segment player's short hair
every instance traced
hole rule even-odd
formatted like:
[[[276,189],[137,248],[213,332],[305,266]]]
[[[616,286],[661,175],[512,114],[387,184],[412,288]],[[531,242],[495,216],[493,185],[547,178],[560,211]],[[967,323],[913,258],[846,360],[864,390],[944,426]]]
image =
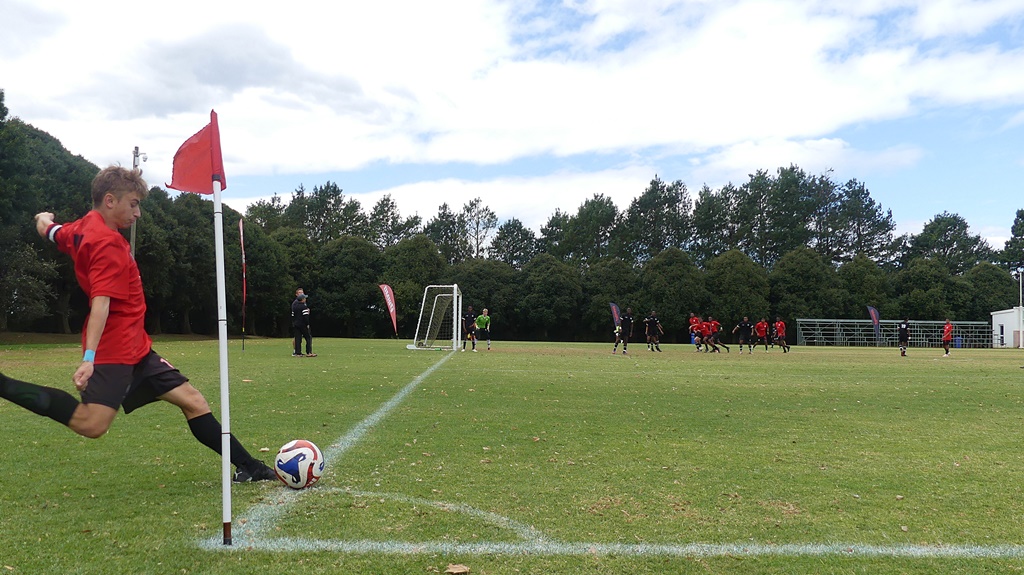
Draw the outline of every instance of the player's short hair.
[[[135,192],[141,200],[148,196],[149,190],[148,185],[142,177],[141,169],[127,169],[117,165],[111,165],[99,172],[92,181],[91,188],[91,195],[94,207],[99,207],[102,203],[105,196],[109,193],[119,200],[126,194]]]

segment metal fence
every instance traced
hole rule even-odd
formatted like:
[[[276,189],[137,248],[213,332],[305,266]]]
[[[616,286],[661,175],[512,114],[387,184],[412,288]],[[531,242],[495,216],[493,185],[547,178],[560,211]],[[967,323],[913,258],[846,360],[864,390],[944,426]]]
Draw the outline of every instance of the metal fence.
[[[879,322],[879,333],[876,337],[873,321],[869,320],[835,319],[806,319],[798,318],[796,322],[797,326],[797,344],[812,346],[855,346],[894,347],[898,345],[898,320],[883,320]],[[952,346],[958,348],[992,348],[995,338],[991,322],[953,322],[954,328]],[[944,321],[910,321],[910,347],[940,347]]]

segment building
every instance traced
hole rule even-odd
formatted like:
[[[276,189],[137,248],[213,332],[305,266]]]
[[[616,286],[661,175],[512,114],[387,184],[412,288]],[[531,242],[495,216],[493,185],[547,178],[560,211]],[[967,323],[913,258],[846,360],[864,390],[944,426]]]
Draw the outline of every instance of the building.
[[[996,348],[1005,347],[1010,347],[1017,348],[1024,347],[1022,340],[1022,325],[1024,325],[1024,307],[1019,306],[1010,309],[991,312],[992,322],[992,335],[993,339],[992,346]]]

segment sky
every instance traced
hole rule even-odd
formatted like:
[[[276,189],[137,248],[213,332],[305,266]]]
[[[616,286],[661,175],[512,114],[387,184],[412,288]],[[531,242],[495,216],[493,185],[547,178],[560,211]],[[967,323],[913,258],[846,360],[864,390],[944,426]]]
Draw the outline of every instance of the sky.
[[[1003,248],[1018,209],[1024,208],[1024,0],[522,0],[411,0],[264,2],[178,0],[173,3],[52,0],[0,0],[0,82],[10,114],[58,138],[68,150],[99,165],[131,165],[135,145],[145,154],[144,175],[152,186],[169,182],[173,155],[182,142],[208,123],[211,109],[218,113],[227,182],[223,201],[240,212],[256,200],[334,182],[368,211],[388,193],[404,215],[432,219],[442,202],[457,210],[477,196],[504,221],[516,217],[536,232],[557,209],[573,214],[594,193],[611,198],[622,211],[655,179],[684,182],[695,200],[700,188],[745,183],[752,172],[796,165],[813,175],[830,171],[834,181],[860,180],[896,223],[896,232],[916,234],[939,213],[957,213],[995,248]]]

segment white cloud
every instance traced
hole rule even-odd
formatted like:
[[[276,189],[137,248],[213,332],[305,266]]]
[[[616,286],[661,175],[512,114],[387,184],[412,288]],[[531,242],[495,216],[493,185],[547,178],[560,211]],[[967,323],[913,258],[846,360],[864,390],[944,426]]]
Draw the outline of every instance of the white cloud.
[[[927,151],[888,136],[873,149],[857,149],[836,133],[853,127],[864,129],[949,106],[1020,107],[1024,101],[1024,51],[1013,44],[1024,13],[1024,0],[820,0],[567,0],[563,2],[476,0],[345,2],[310,0],[300,3],[180,0],[173,6],[139,4],[128,10],[114,1],[0,0],[4,11],[34,25],[33,33],[0,38],[0,73],[11,113],[56,136],[72,151],[96,163],[130,163],[133,145],[148,153],[147,176],[152,183],[168,182],[172,155],[183,140],[206,124],[211,107],[219,112],[230,189],[231,175],[316,174],[357,170],[372,163],[452,165],[450,180],[414,183],[391,190],[404,211],[413,209],[420,196],[458,195],[457,204],[487,194],[517,193],[537,206],[523,221],[548,218],[554,206],[572,210],[590,193],[624,183],[630,199],[644,189],[660,156],[675,155],[676,165],[695,159],[690,185],[740,180],[753,170],[796,164],[813,173],[832,167],[849,172],[915,169]],[[595,174],[537,173],[477,184],[458,173],[457,165],[507,163],[520,158],[596,154],[639,157],[637,173],[595,168]],[[1000,43],[983,35],[996,27],[1009,36]],[[510,202],[506,214],[531,212]],[[1008,121],[1007,128],[1024,123],[1019,113]],[[437,205],[423,207],[425,218],[435,214]]]
[[[739,184],[758,169],[770,169],[795,164],[807,172],[815,174],[833,170],[851,174],[887,172],[912,166],[919,161],[923,153],[920,149],[910,146],[899,146],[876,152],[872,152],[851,148],[848,143],[839,139],[830,138],[804,141],[780,140],[754,141],[740,143],[707,155],[703,161],[695,165],[693,172],[698,181],[707,183],[713,187],[718,187],[731,179],[733,183]],[[734,180],[737,174],[745,177],[740,181]]]

